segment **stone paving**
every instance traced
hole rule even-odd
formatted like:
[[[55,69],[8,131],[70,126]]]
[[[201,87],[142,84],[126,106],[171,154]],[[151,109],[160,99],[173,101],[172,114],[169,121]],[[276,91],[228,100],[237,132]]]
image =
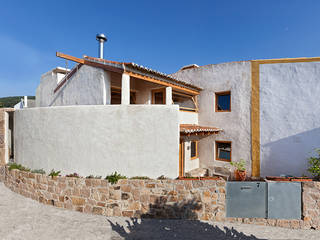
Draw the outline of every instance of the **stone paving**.
[[[310,230],[297,230],[280,228],[233,223],[219,223],[185,220],[170,220],[148,219],[139,220],[121,217],[106,217],[98,215],[92,215],[61,209],[46,205],[41,204],[33,200],[26,198],[11,191],[0,182],[0,240],[19,239],[29,240],[34,239],[63,239],[67,240],[80,239],[165,239],[244,239],[252,240],[257,239],[301,239],[316,240],[320,239],[320,231]]]

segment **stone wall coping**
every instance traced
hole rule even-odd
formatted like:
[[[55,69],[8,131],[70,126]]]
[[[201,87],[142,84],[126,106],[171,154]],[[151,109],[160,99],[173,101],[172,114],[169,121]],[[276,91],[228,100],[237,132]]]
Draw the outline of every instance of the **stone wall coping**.
[[[0,111],[9,112],[13,112],[16,110],[13,108],[0,108]]]

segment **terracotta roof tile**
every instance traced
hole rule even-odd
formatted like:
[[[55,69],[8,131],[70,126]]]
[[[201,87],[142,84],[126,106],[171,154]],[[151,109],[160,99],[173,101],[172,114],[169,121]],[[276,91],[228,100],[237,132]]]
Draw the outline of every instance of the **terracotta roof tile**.
[[[223,130],[215,127],[201,126],[193,124],[180,124],[180,133],[185,134],[196,134],[200,133],[215,134],[219,133],[219,132]]]
[[[137,70],[151,74],[153,74],[163,78],[167,79],[171,81],[185,86],[191,88],[195,89],[199,91],[203,89],[199,87],[186,82],[178,79],[168,74],[151,69],[141,65],[137,64],[133,62],[122,62],[112,61],[104,59],[96,58],[94,57],[84,56],[84,59],[91,61],[98,62],[109,65],[110,64],[113,66],[122,68],[124,66],[130,67]]]

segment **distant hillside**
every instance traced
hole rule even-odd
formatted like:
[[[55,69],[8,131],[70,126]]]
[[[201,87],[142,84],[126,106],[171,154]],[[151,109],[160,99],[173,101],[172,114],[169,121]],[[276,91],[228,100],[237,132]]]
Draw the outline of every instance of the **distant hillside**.
[[[23,96],[13,96],[9,97],[6,97],[0,98],[0,108],[3,107],[7,108],[14,107],[14,105],[18,103],[18,101],[19,103],[22,97],[23,99]],[[35,99],[35,96],[28,96],[28,99]]]

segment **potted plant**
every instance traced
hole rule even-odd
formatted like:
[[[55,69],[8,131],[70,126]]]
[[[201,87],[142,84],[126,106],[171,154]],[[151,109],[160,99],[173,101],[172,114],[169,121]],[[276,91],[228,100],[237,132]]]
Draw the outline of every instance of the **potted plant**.
[[[245,161],[242,159],[241,158],[239,162],[230,162],[231,166],[235,167],[234,174],[236,182],[237,181],[245,181],[246,179],[246,174]]]

